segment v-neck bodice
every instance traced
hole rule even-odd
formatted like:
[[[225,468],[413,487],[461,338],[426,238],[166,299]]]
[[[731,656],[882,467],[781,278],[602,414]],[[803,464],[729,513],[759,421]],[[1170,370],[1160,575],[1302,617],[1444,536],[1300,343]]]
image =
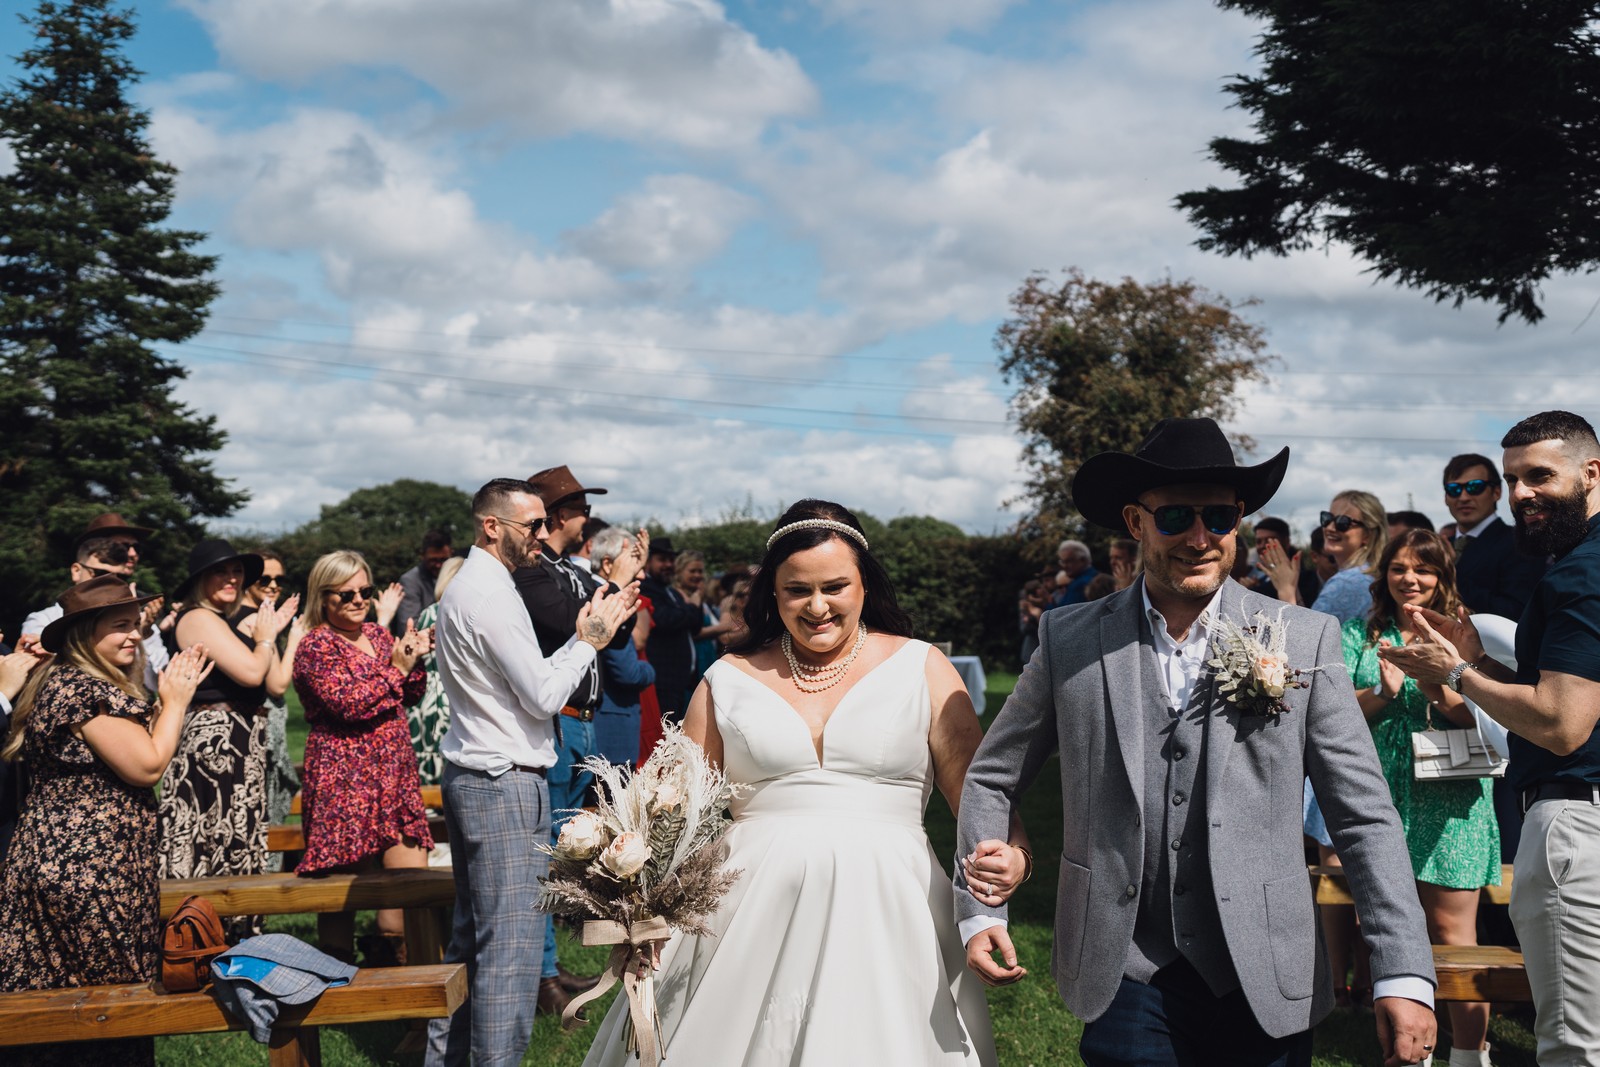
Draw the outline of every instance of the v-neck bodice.
[[[808,725],[782,695],[730,662],[718,661],[706,673],[724,752],[724,767],[731,781],[746,787],[731,806],[735,820],[768,815],[830,817],[841,815],[914,825],[920,830],[922,815],[931,787],[931,757],[927,743],[931,711],[925,672],[927,644],[910,640],[860,679],[842,697],[823,728],[821,762]]]

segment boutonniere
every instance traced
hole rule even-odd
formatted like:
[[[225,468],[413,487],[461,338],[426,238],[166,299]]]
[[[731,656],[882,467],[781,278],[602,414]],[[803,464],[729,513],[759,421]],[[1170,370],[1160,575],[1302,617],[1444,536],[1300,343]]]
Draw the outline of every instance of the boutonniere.
[[[1286,652],[1287,630],[1281,607],[1275,617],[1269,617],[1263,610],[1251,615],[1242,625],[1230,619],[1217,619],[1212,634],[1210,667],[1214,668],[1218,690],[1225,700],[1244,714],[1271,717],[1285,713],[1289,709],[1282,699],[1288,691],[1310,686],[1309,677],[1324,667],[1297,668],[1290,665]]]

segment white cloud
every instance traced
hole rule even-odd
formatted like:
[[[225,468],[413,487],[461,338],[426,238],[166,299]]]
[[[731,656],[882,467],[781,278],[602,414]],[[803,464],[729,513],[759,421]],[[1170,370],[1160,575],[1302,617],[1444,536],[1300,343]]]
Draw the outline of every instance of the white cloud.
[[[691,174],[652,175],[638,191],[622,197],[589,226],[568,232],[568,243],[597,262],[616,269],[681,270],[707,260],[722,250],[737,227],[754,213],[755,202],[745,194]]]
[[[899,39],[934,39],[942,37],[954,30],[977,31],[987,28],[1008,9],[1018,4],[1021,0],[812,0],[813,5],[830,18],[862,24],[885,37]]]
[[[449,3],[421,0],[183,0],[205,22],[226,60],[261,78],[293,82],[348,69],[404,71],[446,97],[449,111],[474,124],[499,125],[545,137],[579,130],[624,138],[713,147],[749,143],[772,119],[808,113],[816,103],[816,91],[792,55],[764,47],[711,0],[455,0]]]

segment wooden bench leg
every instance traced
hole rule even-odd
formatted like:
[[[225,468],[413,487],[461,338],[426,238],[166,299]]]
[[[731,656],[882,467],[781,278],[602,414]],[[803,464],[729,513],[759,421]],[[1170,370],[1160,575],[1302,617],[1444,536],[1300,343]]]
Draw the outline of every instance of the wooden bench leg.
[[[273,1029],[269,1045],[269,1067],[321,1067],[320,1046],[320,1030],[316,1027]]]
[[[355,963],[355,914],[351,912],[324,912],[317,915],[318,947],[323,951],[338,958]]]
[[[408,966],[442,964],[448,935],[448,918],[444,908],[415,908],[404,911],[404,926]]]

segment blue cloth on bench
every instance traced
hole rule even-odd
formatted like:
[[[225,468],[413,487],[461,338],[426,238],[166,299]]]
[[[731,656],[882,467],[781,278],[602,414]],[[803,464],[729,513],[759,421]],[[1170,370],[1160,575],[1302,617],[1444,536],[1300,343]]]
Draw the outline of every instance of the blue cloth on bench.
[[[236,1018],[247,1024],[254,1039],[266,1044],[282,1006],[303,1004],[315,1000],[327,987],[347,985],[358,969],[334,958],[296,938],[285,934],[266,934],[250,938],[214,959],[212,965],[217,1001]]]

